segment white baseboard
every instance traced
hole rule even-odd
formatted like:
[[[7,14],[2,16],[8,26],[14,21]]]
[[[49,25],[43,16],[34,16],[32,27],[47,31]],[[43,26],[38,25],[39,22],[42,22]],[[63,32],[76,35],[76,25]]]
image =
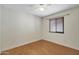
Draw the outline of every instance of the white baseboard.
[[[27,42],[24,42],[20,44],[15,45],[11,47],[1,50],[0,52],[3,51],[7,50],[18,47],[24,45],[37,41],[38,41],[38,39],[36,40],[31,41]],[[40,39],[39,38],[39,40],[40,40]]]
[[[2,50],[0,50],[0,54],[1,52],[2,51],[9,50],[10,49],[18,47],[24,45],[37,41],[39,40],[34,40],[32,41],[26,42],[19,44],[16,45]],[[62,44],[62,43],[49,40],[45,39],[38,39],[41,40],[45,40],[56,43],[57,44],[65,46],[76,50],[79,50],[78,48],[76,48],[69,46],[66,44]]]
[[[66,44],[63,44],[59,42],[53,41],[46,39],[45,40],[56,43],[57,44],[68,47],[79,51],[79,48],[77,48],[70,46]]]

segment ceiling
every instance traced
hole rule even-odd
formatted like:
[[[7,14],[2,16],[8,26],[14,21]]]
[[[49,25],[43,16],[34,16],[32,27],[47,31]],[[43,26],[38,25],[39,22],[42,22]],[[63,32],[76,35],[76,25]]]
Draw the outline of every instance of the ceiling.
[[[40,4],[6,4],[3,6],[9,7],[7,8],[11,8],[18,11],[23,12],[27,12],[34,15],[42,17],[52,14],[62,11],[72,8],[79,6],[78,4],[48,4],[44,5]],[[44,7],[44,10],[42,11],[40,11],[39,7]]]

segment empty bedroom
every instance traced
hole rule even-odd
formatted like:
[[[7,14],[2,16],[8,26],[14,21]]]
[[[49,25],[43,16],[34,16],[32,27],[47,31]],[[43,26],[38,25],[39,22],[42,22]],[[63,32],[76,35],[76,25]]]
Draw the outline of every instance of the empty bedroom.
[[[0,4],[0,55],[79,55],[79,4]]]

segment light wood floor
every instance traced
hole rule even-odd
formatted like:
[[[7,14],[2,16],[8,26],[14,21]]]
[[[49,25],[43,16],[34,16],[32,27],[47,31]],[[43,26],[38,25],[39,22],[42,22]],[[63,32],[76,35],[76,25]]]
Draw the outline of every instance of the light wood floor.
[[[23,46],[17,47],[13,49],[8,50],[3,52],[2,55],[79,55],[79,51],[74,49],[70,48],[60,45],[54,43],[44,40],[40,40]]]

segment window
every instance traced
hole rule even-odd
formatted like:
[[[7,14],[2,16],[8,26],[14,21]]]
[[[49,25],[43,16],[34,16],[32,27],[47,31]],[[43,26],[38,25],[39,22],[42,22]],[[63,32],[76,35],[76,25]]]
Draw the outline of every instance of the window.
[[[50,19],[49,22],[49,32],[50,32],[53,33],[51,32],[56,33],[64,33],[64,17],[60,17],[58,18]]]

